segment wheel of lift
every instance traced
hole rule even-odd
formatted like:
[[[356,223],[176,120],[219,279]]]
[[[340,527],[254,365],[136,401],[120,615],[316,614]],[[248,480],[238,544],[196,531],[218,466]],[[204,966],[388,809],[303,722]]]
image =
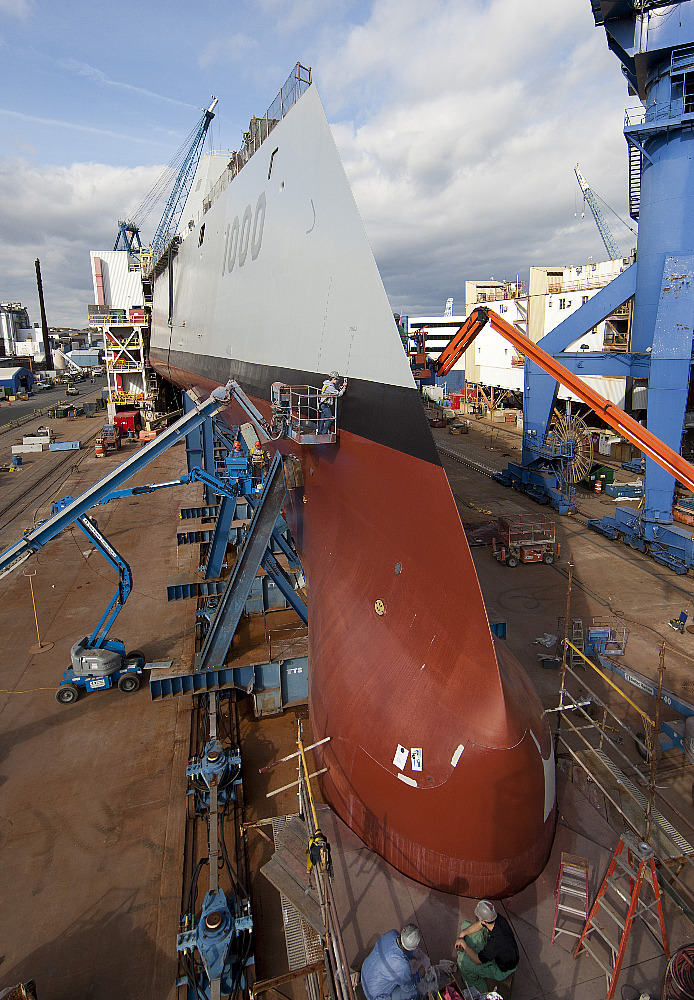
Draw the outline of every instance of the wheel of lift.
[[[61,685],[57,690],[55,696],[57,702],[61,704],[70,704],[76,701],[78,697],[78,689],[72,685]]]
[[[646,737],[645,732],[641,731],[636,733],[637,739],[634,740],[635,746],[638,754],[644,761],[648,761],[648,755],[641,743],[645,743]]]
[[[132,660],[137,658],[141,663],[143,667],[145,663],[145,656],[140,650],[134,650],[126,655],[126,660]]]
[[[546,552],[543,556],[543,562],[548,565],[552,565],[555,558],[553,552]]]
[[[518,558],[512,555],[507,558],[506,565],[514,569],[518,564]]]
[[[137,690],[140,685],[139,677],[133,673],[125,673],[118,679],[118,687],[121,692],[126,693],[131,693]]]

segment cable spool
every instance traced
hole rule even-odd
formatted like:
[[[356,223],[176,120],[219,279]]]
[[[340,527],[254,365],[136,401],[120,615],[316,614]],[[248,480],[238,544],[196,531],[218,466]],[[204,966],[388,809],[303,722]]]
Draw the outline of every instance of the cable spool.
[[[572,456],[566,461],[565,474],[567,482],[573,484],[579,483],[589,474],[593,464],[593,453],[592,434],[583,420],[579,416],[568,413],[559,417],[554,423],[552,429],[556,440],[571,446],[565,450]]]
[[[661,1000],[694,1000],[694,944],[688,944],[677,951],[671,958],[666,970],[661,993]]]

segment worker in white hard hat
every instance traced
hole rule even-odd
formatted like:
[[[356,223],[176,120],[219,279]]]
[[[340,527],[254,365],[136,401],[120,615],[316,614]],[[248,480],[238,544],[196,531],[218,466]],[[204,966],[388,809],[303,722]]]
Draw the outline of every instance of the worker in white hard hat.
[[[343,395],[347,387],[347,378],[342,379],[342,386],[338,388],[341,377],[338,372],[332,372],[324,382],[320,394],[319,409],[318,434],[323,435],[330,433],[334,430],[335,400]]]
[[[420,966],[418,971],[412,973],[411,962],[415,957],[414,953],[420,942],[420,930],[413,924],[407,924],[400,932],[392,930],[381,936],[368,957],[364,960],[361,970],[361,984],[366,1000],[414,1000],[418,994],[417,985],[424,974],[424,966]]]
[[[455,943],[458,968],[467,986],[483,994],[487,992],[486,978],[500,982],[506,979],[517,967],[519,960],[519,950],[511,926],[504,916],[498,913],[493,904],[487,900],[480,900],[474,910],[476,922],[462,921],[461,930]]]

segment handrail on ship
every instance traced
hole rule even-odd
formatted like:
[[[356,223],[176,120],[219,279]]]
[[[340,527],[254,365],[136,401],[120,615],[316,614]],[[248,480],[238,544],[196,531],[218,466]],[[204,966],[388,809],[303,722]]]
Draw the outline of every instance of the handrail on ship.
[[[276,125],[305,92],[312,83],[311,67],[305,67],[298,61],[277,95],[262,117],[252,117],[247,132],[243,133],[244,141],[240,151],[232,151],[228,164],[203,201],[203,215],[208,211],[220,195],[267,138]],[[181,238],[173,234],[169,234],[156,259],[148,260],[146,270],[148,275],[158,274],[158,265],[168,254],[170,248],[178,249],[172,245]]]

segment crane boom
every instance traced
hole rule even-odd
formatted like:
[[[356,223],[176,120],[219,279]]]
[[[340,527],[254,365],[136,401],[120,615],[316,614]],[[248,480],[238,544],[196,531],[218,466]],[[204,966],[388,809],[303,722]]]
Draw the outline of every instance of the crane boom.
[[[588,184],[581,172],[577,163],[575,169],[575,174],[585,199],[588,203],[594,218],[604,244],[609,256],[610,260],[615,260],[622,256],[616,244],[606,220],[600,209],[594,193]]]
[[[604,422],[624,436],[669,473],[694,493],[694,466],[613,403],[603,397],[576,375],[496,313],[484,307],[476,307],[451,340],[437,362],[439,376],[445,375],[467,349],[488,322],[493,330],[510,342],[517,351],[534,362],[589,406]]]
[[[213,97],[210,105],[201,118],[196,129],[190,146],[184,158],[170,194],[168,201],[152,242],[153,261],[156,261],[170,240],[176,233],[202,150],[202,146],[210,124],[214,116],[214,110],[218,102],[217,98]]]

